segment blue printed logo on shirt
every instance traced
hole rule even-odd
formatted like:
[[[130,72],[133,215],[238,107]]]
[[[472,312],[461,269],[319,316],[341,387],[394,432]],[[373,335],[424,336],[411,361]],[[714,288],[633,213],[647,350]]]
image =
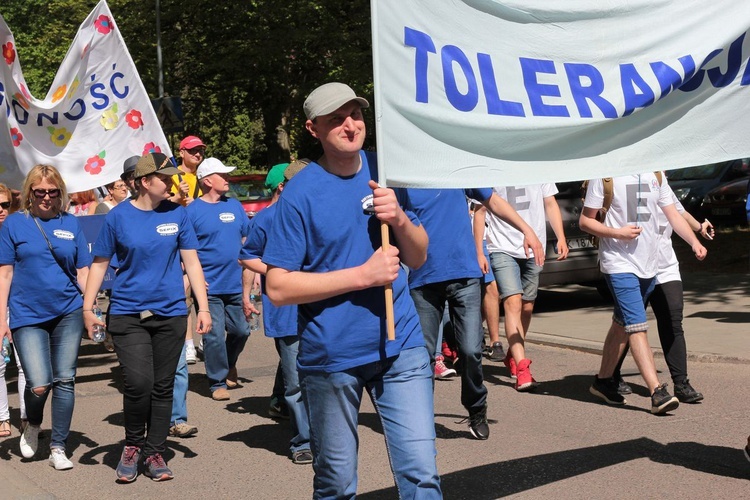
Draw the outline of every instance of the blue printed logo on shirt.
[[[219,216],[219,220],[224,223],[231,223],[235,221],[235,216],[233,213],[225,212],[226,213],[221,213]]]
[[[179,232],[179,228],[178,224],[174,223],[165,223],[167,224],[162,224],[156,227],[157,233],[162,236],[170,236],[175,235]]]
[[[53,231],[53,234],[56,238],[66,240],[74,240],[74,235],[72,232],[64,230],[58,229],[57,229]]]

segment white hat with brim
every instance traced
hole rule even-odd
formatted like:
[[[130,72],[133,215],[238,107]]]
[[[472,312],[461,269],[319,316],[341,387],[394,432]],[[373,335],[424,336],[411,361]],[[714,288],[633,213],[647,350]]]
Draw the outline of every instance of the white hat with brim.
[[[215,173],[228,173],[233,171],[237,168],[233,166],[226,166],[218,159],[214,157],[210,157],[203,160],[198,167],[196,173],[197,178],[201,179]]]

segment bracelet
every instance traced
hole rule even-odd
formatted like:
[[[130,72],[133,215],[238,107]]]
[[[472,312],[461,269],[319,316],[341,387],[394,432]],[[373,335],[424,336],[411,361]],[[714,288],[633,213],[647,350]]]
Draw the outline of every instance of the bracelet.
[[[94,312],[94,310],[92,309],[82,309],[82,312]]]
[[[204,312],[205,313],[209,313],[210,315],[210,310],[200,310],[199,308],[198,313]]]

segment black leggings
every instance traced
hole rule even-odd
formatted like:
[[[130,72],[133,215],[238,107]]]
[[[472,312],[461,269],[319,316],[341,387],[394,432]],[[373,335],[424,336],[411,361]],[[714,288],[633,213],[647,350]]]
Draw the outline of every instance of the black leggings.
[[[683,287],[680,279],[657,285],[648,300],[656,319],[660,341],[673,383],[683,383],[687,378],[687,352],[682,323],[684,306],[683,297]],[[621,367],[628,352],[628,344],[627,344],[615,370],[615,377],[620,378]]]
[[[136,315],[111,315],[108,325],[123,375],[123,408],[125,427],[126,445],[142,447],[145,458],[156,453],[164,454],[166,443],[171,417],[175,373],[182,350],[187,323],[187,316],[165,317],[156,315],[143,320]]]

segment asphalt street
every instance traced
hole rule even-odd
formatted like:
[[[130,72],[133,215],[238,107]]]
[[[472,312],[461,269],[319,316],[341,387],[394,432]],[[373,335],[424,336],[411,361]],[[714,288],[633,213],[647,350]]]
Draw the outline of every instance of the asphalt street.
[[[750,429],[747,416],[750,391],[750,349],[742,350],[750,335],[747,318],[750,307],[746,275],[734,275],[720,295],[703,300],[704,292],[686,290],[686,330],[691,353],[690,380],[707,397],[701,405],[682,405],[668,416],[651,416],[648,393],[631,358],[623,371],[635,390],[626,407],[609,407],[597,402],[587,391],[600,362],[597,354],[611,314],[611,306],[584,287],[560,287],[542,291],[529,337],[528,353],[535,378],[542,383],[536,393],[517,393],[502,363],[485,362],[484,371],[489,394],[490,438],[486,441],[472,440],[463,418],[467,415],[460,403],[460,382],[456,379],[436,382],[435,419],[439,467],[445,498],[478,500],[505,497],[534,498],[701,498],[746,498],[750,489],[750,465],[741,452]],[[114,355],[86,340],[82,346],[76,389],[76,406],[68,448],[76,468],[61,473],[48,466],[49,410],[46,417],[39,454],[31,460],[21,459],[18,431],[0,443],[0,498],[48,498],[71,499],[134,498],[295,499],[312,497],[312,467],[293,464],[288,456],[288,422],[269,418],[267,411],[277,358],[272,341],[254,333],[238,364],[241,386],[231,391],[231,401],[211,401],[201,362],[190,366],[189,421],[200,428],[198,435],[185,439],[170,438],[168,459],[176,478],[158,484],[141,475],[134,484],[116,485],[114,471],[120,454],[123,436],[119,369]],[[359,498],[370,499],[396,498],[379,421],[369,401],[364,401],[360,418]],[[708,351],[694,338],[713,335],[713,344],[731,342],[725,353]],[[9,379],[13,424],[19,423],[15,379]],[[664,360],[656,357],[661,380],[668,381]]]

